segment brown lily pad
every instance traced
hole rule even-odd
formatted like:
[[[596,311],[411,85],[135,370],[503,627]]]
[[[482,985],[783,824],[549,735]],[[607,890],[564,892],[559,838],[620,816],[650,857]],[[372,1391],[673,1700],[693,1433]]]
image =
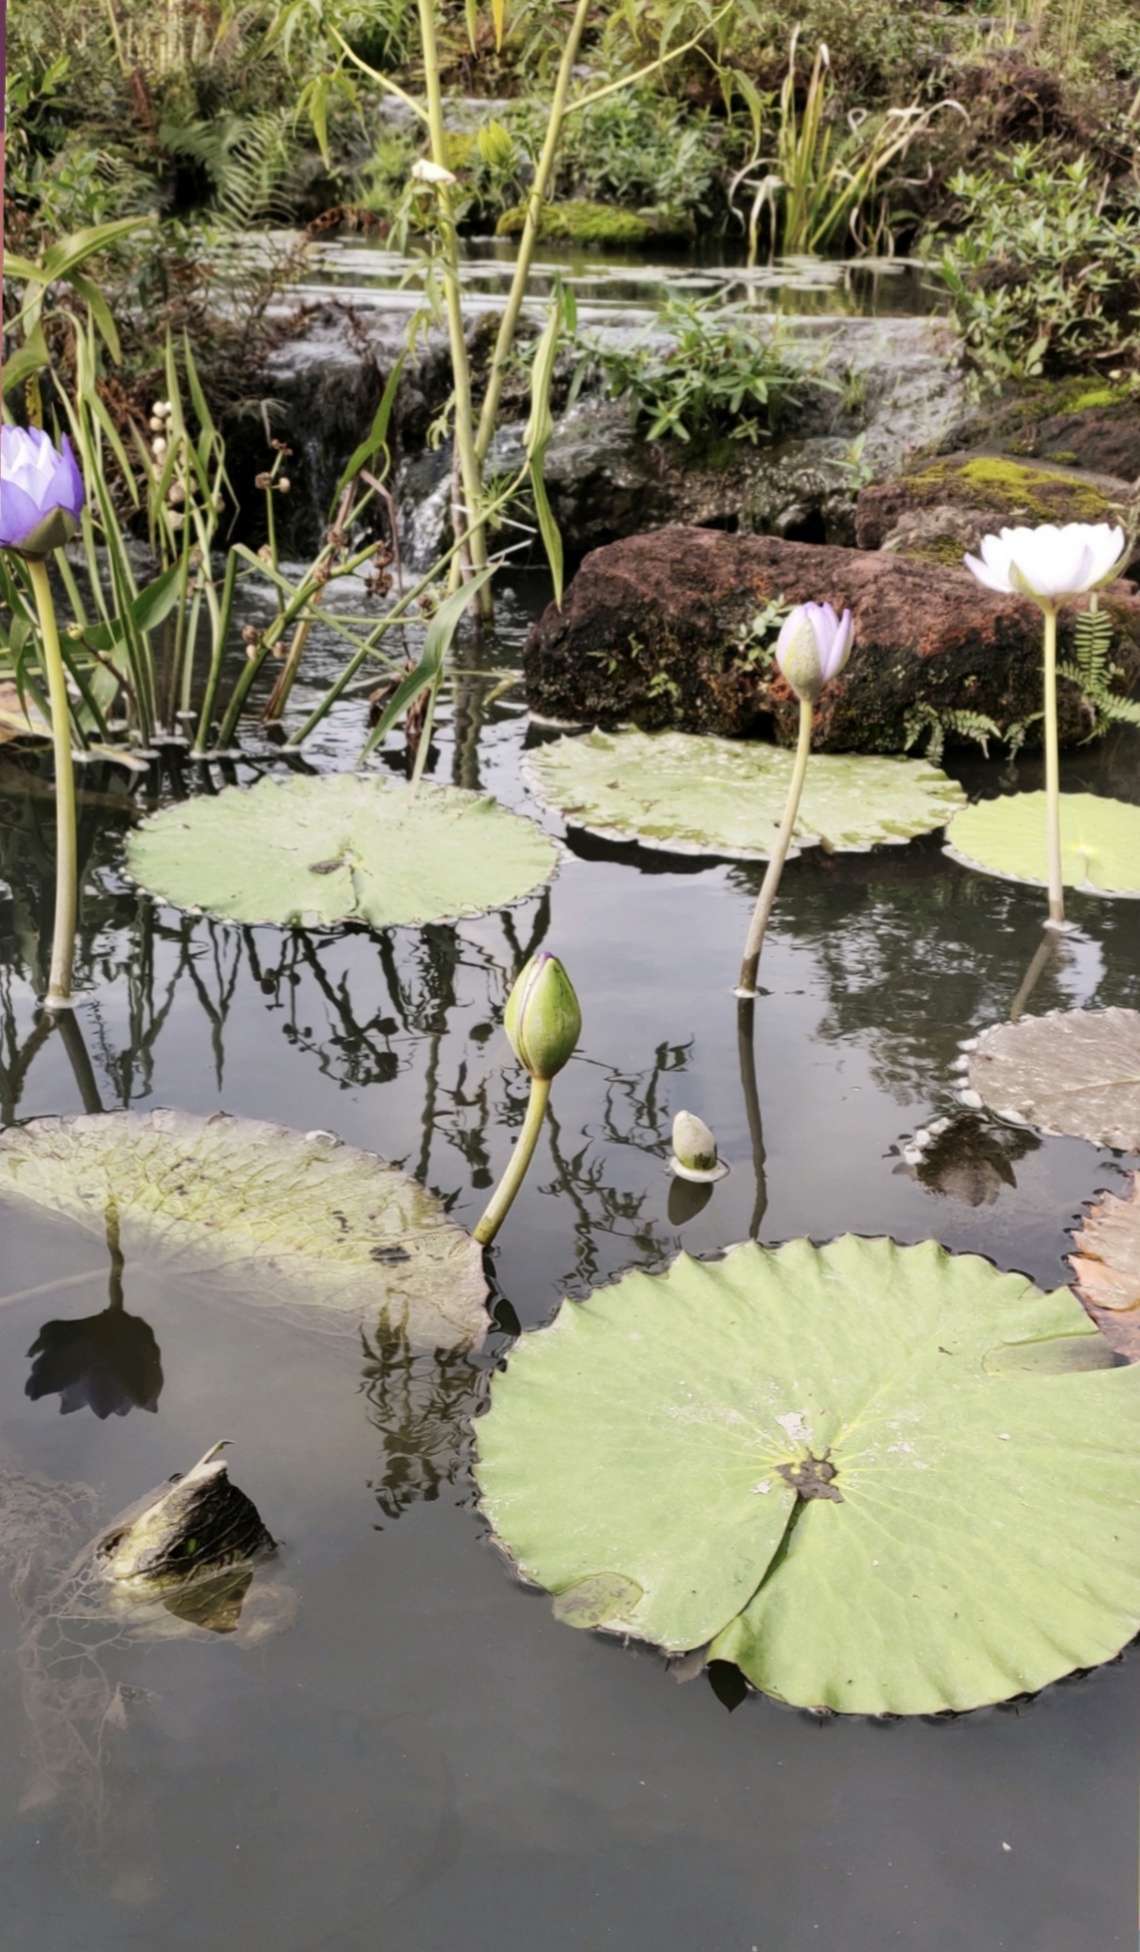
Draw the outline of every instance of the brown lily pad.
[[[1074,1291],[1112,1348],[1131,1362],[1140,1361],[1140,1174],[1131,1175],[1131,1191],[1122,1197],[1104,1191],[1088,1208],[1082,1229],[1074,1235],[1075,1252],[1069,1257],[1074,1276]]]
[[[1094,1144],[1129,1151],[1140,1149],[1140,1011],[1116,1007],[1103,1010],[1059,1011],[993,1026],[981,1035],[969,1058],[967,1102],[983,1104],[992,1112],[1052,1135],[1082,1137]]]

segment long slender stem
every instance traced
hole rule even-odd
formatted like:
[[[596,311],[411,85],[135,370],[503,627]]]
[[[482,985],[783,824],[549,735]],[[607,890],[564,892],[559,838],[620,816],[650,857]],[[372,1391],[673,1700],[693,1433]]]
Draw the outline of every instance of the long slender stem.
[[[1057,614],[1055,605],[1044,607],[1044,725],[1047,813],[1048,913],[1050,925],[1057,926],[1064,924],[1064,906],[1060,824],[1059,745],[1057,705]]]
[[[49,985],[45,1005],[49,1011],[70,1008],[77,909],[77,820],[69,703],[65,673],[49,577],[45,562],[33,560],[28,565],[39,620],[43,662],[48,685],[54,756],[56,813],[56,887]]]
[[[454,390],[455,438],[459,458],[472,569],[477,571],[487,563],[485,531],[476,525],[482,498],[482,474],[476,452],[470,369],[463,321],[459,273],[457,231],[450,182],[438,184],[443,279]],[[435,17],[435,0],[419,0],[419,17],[432,159],[441,169],[448,170],[447,138],[444,124]],[[480,610],[487,614],[489,592],[481,592]]]
[[[813,701],[802,696],[799,702],[799,729],[797,746],[784,813],[749,928],[737,991],[738,996],[747,997],[755,995],[758,966],[768,923],[774,903],[798,812],[811,745],[813,714]]]
[[[494,437],[504,378],[514,341],[539,232],[541,216],[562,133],[573,72],[590,7],[590,0],[579,0],[568,32],[553,92],[544,140],[531,186],[511,284],[492,355],[486,391],[483,399],[476,441],[476,458],[482,466]]]
[[[521,1186],[535,1149],[550,1096],[550,1081],[532,1078],[526,1114],[523,1127],[507,1167],[482,1217],[474,1231],[474,1239],[482,1245],[488,1245],[496,1236]]]

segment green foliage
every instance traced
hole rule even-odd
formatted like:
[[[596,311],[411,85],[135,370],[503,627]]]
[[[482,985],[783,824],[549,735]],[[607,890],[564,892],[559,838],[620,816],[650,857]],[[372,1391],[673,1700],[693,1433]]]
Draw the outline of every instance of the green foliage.
[[[799,380],[782,355],[777,341],[757,332],[754,317],[711,301],[680,299],[667,302],[654,325],[626,346],[600,346],[580,339],[584,355],[600,369],[611,397],[626,399],[649,440],[670,437],[685,442],[723,438],[758,440],[771,434]]]
[[[1140,305],[1140,200],[1133,186],[1113,208],[1106,185],[1086,155],[1060,164],[1042,145],[1023,145],[997,159],[997,166],[970,174],[961,172],[950,182],[965,226],[943,246],[939,268],[974,360],[984,377],[995,383],[1064,371],[1104,357],[1129,358],[1140,350],[1137,310]]]
[[[637,246],[656,234],[654,223],[637,213],[619,207],[577,199],[564,202],[548,203],[542,207],[538,232],[541,241],[561,241],[599,247],[610,246]],[[505,211],[497,221],[496,231],[499,236],[519,235],[522,231],[527,215],[527,205],[519,204]]]
[[[1140,702],[1123,697],[1112,686],[1123,675],[1111,657],[1114,635],[1111,616],[1097,604],[1078,614],[1074,627],[1074,659],[1059,664],[1059,673],[1077,686],[1091,717],[1090,739],[1101,736],[1113,722],[1140,726]]]
[[[921,701],[909,711],[904,722],[903,752],[910,752],[924,733],[928,736],[923,755],[935,766],[942,762],[946,737],[950,736],[977,744],[985,757],[989,757],[989,739],[1005,737],[1001,729],[990,716],[964,709],[937,708],[925,701]]]

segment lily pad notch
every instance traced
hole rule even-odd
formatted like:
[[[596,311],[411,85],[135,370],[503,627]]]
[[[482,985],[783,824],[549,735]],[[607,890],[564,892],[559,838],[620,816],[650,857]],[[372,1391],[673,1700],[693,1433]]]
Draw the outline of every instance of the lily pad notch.
[[[138,827],[127,842],[127,869],[141,889],[176,907],[239,923],[322,928],[355,921],[377,929],[473,917],[536,893],[556,872],[560,848],[534,822],[473,791],[423,781],[415,792],[374,775],[346,773],[263,779],[251,788],[233,787],[161,809]]]
[[[774,1250],[744,1243],[711,1264],[681,1256],[664,1274],[631,1273],[522,1339],[491,1386],[491,1409],[475,1424],[481,1504],[495,1536],[523,1577],[556,1595],[560,1617],[682,1652],[735,1663],[754,1687],[799,1707],[880,1715],[966,1710],[1039,1690],[1064,1675],[1115,1657],[1140,1628],[1140,1369],[1119,1368],[1069,1290],[1043,1294],[1027,1278],[937,1246],[844,1236],[821,1248],[800,1240]]]
[[[564,736],[529,753],[523,771],[535,794],[573,826],[607,839],[674,853],[746,860],[768,860],[778,835],[794,761],[792,752],[766,743],[679,732],[645,733],[631,730],[609,733],[596,729],[588,734]],[[816,844],[834,851],[866,851],[882,843],[899,845],[943,827],[966,801],[960,785],[926,760],[821,754],[813,756],[788,853],[790,858]]]

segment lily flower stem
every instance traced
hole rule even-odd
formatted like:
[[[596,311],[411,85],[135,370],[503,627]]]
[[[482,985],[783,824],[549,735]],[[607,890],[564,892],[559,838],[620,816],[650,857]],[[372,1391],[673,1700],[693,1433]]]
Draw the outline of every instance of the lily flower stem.
[[[495,1238],[522,1184],[534,1152],[541,1129],[550,1095],[551,1080],[532,1078],[524,1124],[506,1169],[474,1231],[474,1239],[482,1245],[489,1245]]]
[[[801,697],[799,703],[799,729],[797,747],[783,816],[750,924],[736,994],[741,997],[755,996],[759,962],[769,920],[778,890],[800,803],[811,745],[814,708],[813,699]]]
[[[1047,814],[1048,910],[1050,926],[1058,926],[1064,923],[1064,905],[1060,823],[1059,748],[1057,702],[1057,611],[1055,605],[1043,606],[1044,629],[1044,731]]]
[[[30,560],[27,565],[38,614],[43,661],[48,687],[54,756],[56,815],[56,887],[52,949],[46,1009],[50,1011],[72,1008],[71,991],[77,911],[77,820],[69,703],[64,665],[48,571],[43,560]]]

